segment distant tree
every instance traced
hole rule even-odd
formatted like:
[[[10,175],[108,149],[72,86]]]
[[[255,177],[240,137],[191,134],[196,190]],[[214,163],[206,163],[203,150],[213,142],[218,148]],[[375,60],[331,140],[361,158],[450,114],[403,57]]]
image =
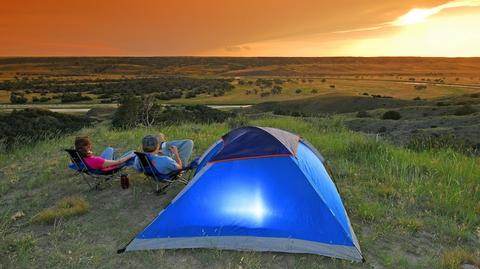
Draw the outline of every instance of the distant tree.
[[[388,129],[384,126],[381,126],[377,131],[377,133],[385,133],[387,130]]]
[[[425,85],[414,85],[414,89],[417,90],[423,90],[427,89],[427,86]]]
[[[399,120],[401,118],[401,114],[397,111],[395,111],[391,110],[386,112],[382,115],[382,119]]]
[[[128,95],[121,98],[119,102],[119,108],[115,112],[112,121],[112,127],[117,128],[123,129],[132,128],[137,126],[137,118],[140,113],[142,103],[141,99],[133,95]]]
[[[260,97],[263,97],[261,98],[269,96],[271,93],[269,92],[262,92],[260,95]]]
[[[41,96],[43,97],[40,97],[39,102],[47,102],[51,100],[51,98],[45,96]]]
[[[80,91],[79,93],[65,93],[61,95],[61,102],[64,103],[77,102],[84,101],[88,101],[92,100],[92,98],[88,96],[83,96]]]
[[[281,94],[282,90],[282,87],[277,85],[276,85],[272,88],[271,93],[275,95],[280,94]]]
[[[196,95],[194,91],[187,91],[185,95],[186,100],[187,99],[196,97]]]
[[[10,98],[10,102],[13,104],[23,104],[27,103],[28,99],[25,97],[23,93],[11,92]]]
[[[477,110],[470,105],[466,104],[468,105],[464,105],[461,107],[456,109],[454,113],[454,115],[459,116],[467,115],[472,114],[477,112]]]

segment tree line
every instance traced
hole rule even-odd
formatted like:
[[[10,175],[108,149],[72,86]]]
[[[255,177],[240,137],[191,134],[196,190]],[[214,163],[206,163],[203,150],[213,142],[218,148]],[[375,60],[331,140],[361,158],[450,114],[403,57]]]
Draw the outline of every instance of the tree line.
[[[185,96],[185,98],[192,98],[200,94],[207,94],[213,96],[221,96],[235,87],[231,83],[231,79],[192,78],[190,77],[162,77],[160,78],[150,78],[124,79],[100,81],[85,80],[73,81],[58,81],[34,79],[36,80],[24,79],[9,80],[0,83],[0,90],[9,90],[15,92],[19,91],[44,93],[48,92],[61,93],[88,93],[100,95],[131,94],[138,95],[157,93],[157,98],[163,100],[168,100]]]

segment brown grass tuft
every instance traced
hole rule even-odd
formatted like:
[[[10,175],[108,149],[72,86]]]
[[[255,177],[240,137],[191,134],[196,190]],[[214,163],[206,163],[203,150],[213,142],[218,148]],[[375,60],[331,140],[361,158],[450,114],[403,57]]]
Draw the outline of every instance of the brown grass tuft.
[[[403,228],[411,232],[417,232],[421,229],[422,229],[424,225],[423,221],[417,218],[403,217],[398,220],[398,225]]]
[[[56,220],[61,219],[65,219],[69,218],[73,216],[82,215],[88,212],[90,206],[88,202],[82,197],[73,196],[71,197],[65,197],[58,201],[55,207],[45,209],[40,212],[32,218],[32,222],[36,223],[40,223],[53,224]]]
[[[477,266],[477,267],[480,266],[480,260],[473,254],[462,248],[456,247],[458,248],[447,250],[445,250],[441,255],[441,259],[440,261],[443,268],[454,269],[461,268],[459,267],[463,264],[469,264]]]

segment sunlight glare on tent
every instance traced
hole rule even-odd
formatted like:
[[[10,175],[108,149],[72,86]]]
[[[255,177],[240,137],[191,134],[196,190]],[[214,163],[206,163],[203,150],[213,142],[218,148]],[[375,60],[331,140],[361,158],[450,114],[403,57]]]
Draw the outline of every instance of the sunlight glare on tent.
[[[223,203],[224,207],[222,211],[226,214],[231,215],[236,215],[241,219],[249,222],[253,225],[258,225],[262,224],[265,218],[269,213],[269,211],[263,200],[260,190],[253,191],[244,190],[240,191],[236,191],[235,194],[231,194],[225,198]]]

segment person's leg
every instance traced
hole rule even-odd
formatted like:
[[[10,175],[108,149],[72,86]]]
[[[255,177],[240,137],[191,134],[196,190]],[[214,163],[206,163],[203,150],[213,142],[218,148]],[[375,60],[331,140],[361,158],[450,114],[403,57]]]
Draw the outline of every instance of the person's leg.
[[[184,167],[188,166],[188,161],[192,153],[194,144],[192,140],[186,139],[185,140],[181,140],[167,141],[166,144],[166,149],[164,153],[164,155],[171,156],[171,153],[169,149],[172,146],[176,146],[178,149],[178,151]]]
[[[112,147],[108,147],[101,153],[100,157],[101,157],[108,160],[113,160],[114,155],[114,151],[115,151]]]
[[[128,166],[132,166],[134,162],[134,150],[130,150],[130,151],[125,152],[123,155],[116,159],[120,159],[126,156],[130,156],[133,157],[129,159],[124,165]]]

